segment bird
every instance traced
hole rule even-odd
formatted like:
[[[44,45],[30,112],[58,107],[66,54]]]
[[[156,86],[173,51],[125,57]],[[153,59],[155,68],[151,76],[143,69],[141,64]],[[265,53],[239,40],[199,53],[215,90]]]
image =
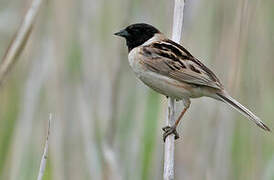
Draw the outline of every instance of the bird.
[[[248,109],[233,98],[228,93],[221,82],[214,73],[199,60],[195,57],[185,48],[181,45],[167,38],[165,35],[152,25],[144,23],[137,23],[130,25],[116,33],[114,35],[125,38],[128,51],[128,58],[129,64],[137,77],[146,85],[160,94],[179,100],[183,100],[184,104],[184,108],[176,120],[174,125],[163,127],[163,140],[165,141],[167,136],[174,134],[175,140],[179,138],[177,127],[181,119],[189,107],[191,102],[190,99],[204,97],[209,97],[225,103],[238,111],[265,131],[270,131],[270,128],[262,122],[260,118],[258,117]]]

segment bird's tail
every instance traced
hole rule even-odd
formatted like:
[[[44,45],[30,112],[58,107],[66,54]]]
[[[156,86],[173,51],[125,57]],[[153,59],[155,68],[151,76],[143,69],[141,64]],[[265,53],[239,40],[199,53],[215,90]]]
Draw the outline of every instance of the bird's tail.
[[[234,99],[227,93],[224,91],[223,92],[217,93],[216,93],[219,99],[232,107],[245,116],[249,119],[256,123],[259,127],[266,131],[271,131],[270,128],[265,125],[260,119],[260,118],[255,115],[249,110]]]

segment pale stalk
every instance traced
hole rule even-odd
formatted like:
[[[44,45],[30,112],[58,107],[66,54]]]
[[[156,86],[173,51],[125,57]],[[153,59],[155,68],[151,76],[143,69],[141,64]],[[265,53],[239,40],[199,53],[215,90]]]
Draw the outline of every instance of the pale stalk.
[[[37,180],[42,180],[45,170],[47,161],[48,153],[49,140],[50,132],[50,127],[52,119],[52,115],[50,112],[48,124],[48,129],[45,145],[44,150],[41,161],[40,165],[39,172]]]
[[[165,144],[164,159],[164,175],[163,173],[164,180],[173,180],[174,178],[174,152],[175,146],[174,141],[175,141],[174,137],[176,137],[172,134],[166,138]],[[172,36],[172,40],[178,43],[180,42],[182,31],[183,20],[184,0],[175,0],[174,8],[173,25]],[[175,121],[175,116],[174,118],[175,112],[175,99],[169,97],[168,102],[167,116],[166,123],[169,127],[170,126],[174,125]]]
[[[22,23],[17,32],[14,36],[12,41],[5,53],[0,65],[0,87],[8,72],[11,70],[17,59],[20,55],[25,46],[31,32],[32,28],[33,25],[41,6],[42,1],[44,0],[33,0],[31,6],[28,10],[24,18]]]

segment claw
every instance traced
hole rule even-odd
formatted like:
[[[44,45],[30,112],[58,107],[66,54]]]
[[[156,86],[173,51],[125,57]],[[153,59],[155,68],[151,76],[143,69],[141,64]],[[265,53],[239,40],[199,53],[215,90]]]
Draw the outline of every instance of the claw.
[[[166,126],[162,128],[162,129],[165,133],[170,127],[171,126]]]
[[[175,140],[179,138],[179,135],[176,129],[176,128],[175,124],[174,126],[169,127],[171,126],[166,126],[161,129],[164,131],[163,138],[164,143],[166,139],[170,134],[174,134],[175,136]]]

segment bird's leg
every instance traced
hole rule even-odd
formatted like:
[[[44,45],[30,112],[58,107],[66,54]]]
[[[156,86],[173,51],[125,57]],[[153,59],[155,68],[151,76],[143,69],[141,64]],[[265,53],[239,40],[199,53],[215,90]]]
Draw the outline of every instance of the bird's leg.
[[[186,100],[183,100],[185,108],[184,106],[184,108],[175,122],[176,123],[172,126],[166,126],[161,129],[164,131],[163,137],[164,143],[165,141],[167,136],[171,135],[169,134],[173,134],[175,135],[175,139],[178,139],[179,137],[179,135],[176,129],[180,121],[185,113],[189,107],[190,105],[190,100],[188,99],[184,99]]]

